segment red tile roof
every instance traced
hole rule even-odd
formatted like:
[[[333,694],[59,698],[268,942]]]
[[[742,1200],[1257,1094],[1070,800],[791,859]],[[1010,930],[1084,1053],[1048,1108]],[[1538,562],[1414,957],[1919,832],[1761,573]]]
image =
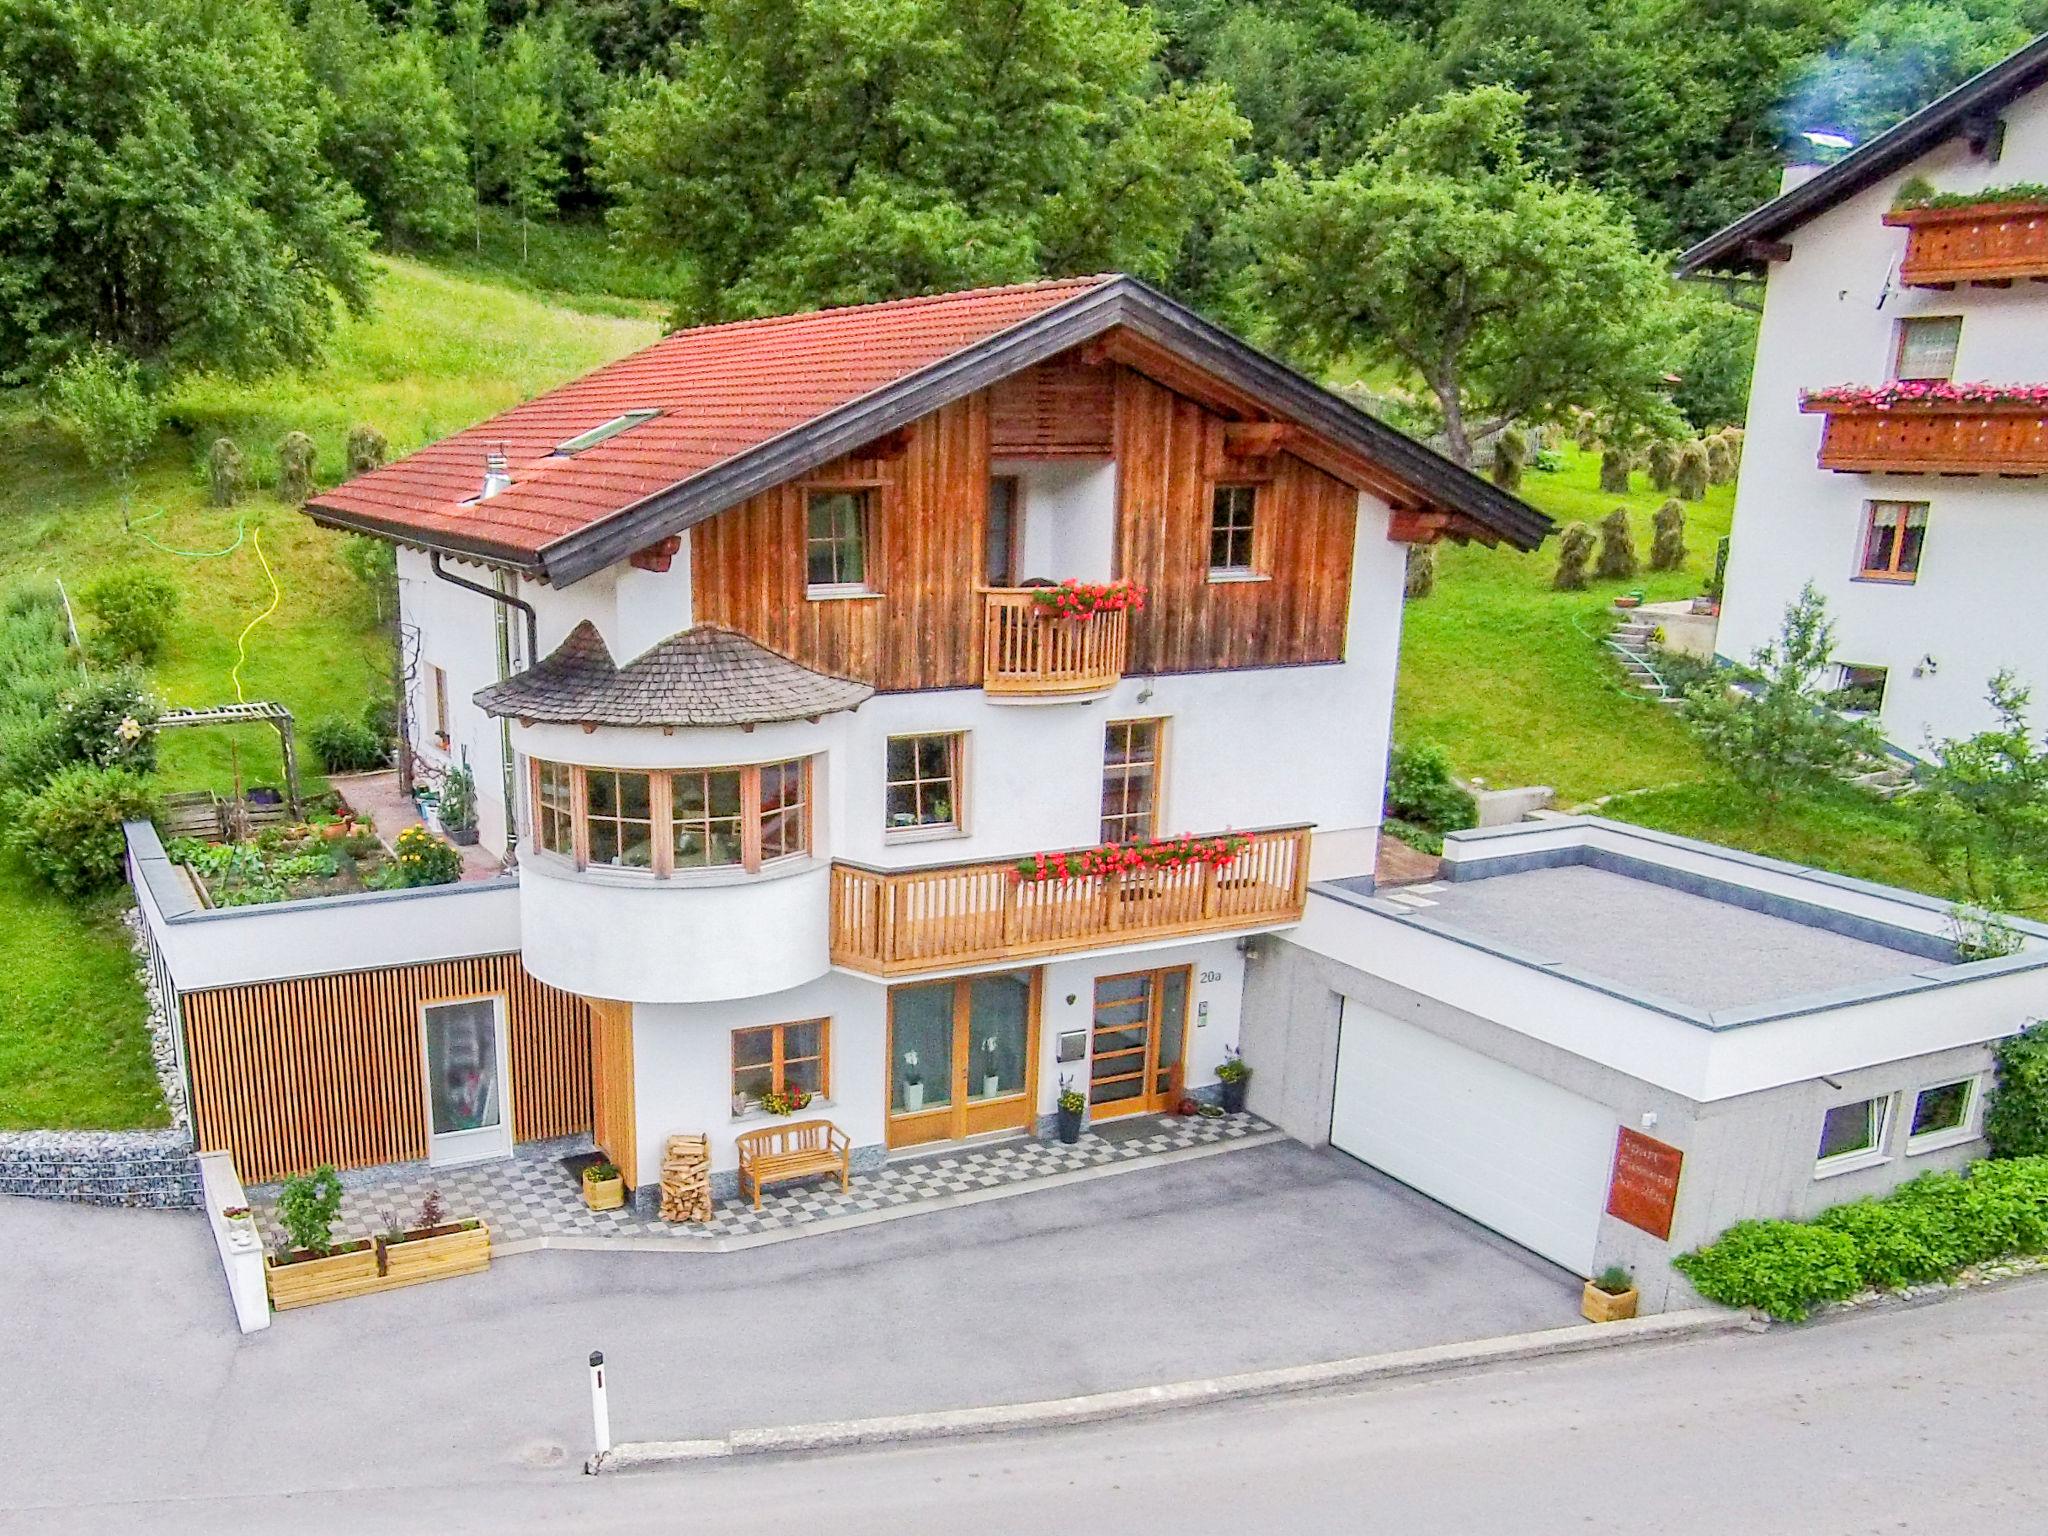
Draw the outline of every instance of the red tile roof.
[[[546,546],[741,453],[1108,282],[1107,276],[1049,281],[730,323],[682,332],[310,500],[309,509],[393,534],[497,550],[526,561]],[[629,411],[648,408],[661,414],[573,456],[557,456],[556,446]],[[503,444],[513,484],[487,501],[478,500],[488,450]]]

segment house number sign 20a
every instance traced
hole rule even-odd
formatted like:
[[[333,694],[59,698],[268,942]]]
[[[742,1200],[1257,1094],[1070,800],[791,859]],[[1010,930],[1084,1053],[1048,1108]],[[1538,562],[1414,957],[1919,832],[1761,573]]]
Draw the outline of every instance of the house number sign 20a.
[[[1210,984],[1222,981],[1222,972],[1213,970],[1204,970],[1199,973],[1198,980],[1200,984]]]

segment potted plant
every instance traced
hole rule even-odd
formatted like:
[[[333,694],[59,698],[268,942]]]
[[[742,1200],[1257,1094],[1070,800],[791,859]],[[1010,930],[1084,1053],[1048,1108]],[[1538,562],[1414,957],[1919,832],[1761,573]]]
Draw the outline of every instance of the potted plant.
[[[624,1205],[625,1189],[620,1169],[606,1160],[585,1167],[582,1174],[582,1191],[586,1207],[594,1211],[616,1209]]]
[[[1594,1323],[1612,1322],[1636,1317],[1639,1297],[1630,1272],[1620,1265],[1611,1265],[1586,1282],[1582,1294],[1582,1315]]]
[[[1225,1046],[1225,1059],[1215,1068],[1221,1091],[1222,1107],[1226,1113],[1242,1113],[1245,1108],[1248,1083],[1252,1070],[1244,1060],[1241,1052],[1236,1045]]]
[[[903,1058],[904,1070],[902,1082],[903,1109],[907,1114],[921,1111],[923,1104],[923,1089],[918,1055],[915,1050],[905,1051]]]
[[[984,1097],[991,1098],[997,1097],[1000,1092],[1000,1075],[996,1066],[997,1038],[992,1035],[982,1041],[984,1056]]]
[[[1056,1101],[1058,1141],[1071,1145],[1078,1142],[1086,1103],[1084,1095],[1074,1088],[1070,1075],[1060,1077],[1060,1092]]]
[[[437,815],[445,834],[450,842],[459,846],[475,845],[479,840],[476,822],[476,793],[473,773],[465,763],[449,769],[444,775],[437,805]]]
[[[811,1103],[814,1096],[811,1091],[800,1088],[791,1088],[783,1090],[770,1090],[760,1095],[759,1104],[764,1113],[779,1116],[787,1116],[805,1108]]]

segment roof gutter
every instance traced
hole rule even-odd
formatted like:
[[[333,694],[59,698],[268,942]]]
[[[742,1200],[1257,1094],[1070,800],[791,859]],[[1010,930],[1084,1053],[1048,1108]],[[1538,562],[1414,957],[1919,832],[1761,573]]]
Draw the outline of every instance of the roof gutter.
[[[520,611],[524,615],[527,644],[526,651],[530,666],[541,657],[537,641],[537,613],[530,603],[510,593],[468,579],[447,571],[442,564],[442,551],[430,548],[429,557],[432,573],[442,581],[488,598],[494,602]]]

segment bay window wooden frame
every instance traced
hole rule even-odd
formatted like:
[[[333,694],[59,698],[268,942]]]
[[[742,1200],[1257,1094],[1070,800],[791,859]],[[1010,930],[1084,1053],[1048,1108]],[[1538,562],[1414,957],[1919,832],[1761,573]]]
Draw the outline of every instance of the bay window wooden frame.
[[[526,759],[530,823],[537,823],[541,804],[541,772],[544,762],[570,773],[570,813],[573,836],[573,863],[578,870],[591,868],[587,779],[591,773],[644,773],[649,777],[652,848],[651,874],[657,878],[668,878],[679,872],[674,857],[674,775],[685,773],[737,772],[740,776],[742,857],[737,863],[682,866],[683,875],[738,869],[753,874],[772,864],[813,855],[815,794],[812,756],[741,765],[724,764],[701,768],[623,768],[567,764],[531,756]],[[799,764],[800,849],[771,859],[762,858],[760,774],[764,768],[777,768],[792,762]],[[537,824],[528,828],[534,847],[549,852],[540,841]]]
[[[769,1065],[771,1075],[770,1092],[788,1092],[786,1072],[790,1064],[816,1060],[818,1064],[817,1098],[830,1100],[831,1094],[832,1019],[829,1015],[760,1025],[734,1027],[729,1033],[729,1092],[735,1103],[739,1097],[738,1076],[743,1069],[739,1059],[740,1036],[769,1031],[772,1044]],[[812,1025],[818,1028],[818,1053],[814,1056],[791,1056],[787,1050],[787,1031]],[[758,1071],[763,1063],[750,1063],[744,1070]]]

